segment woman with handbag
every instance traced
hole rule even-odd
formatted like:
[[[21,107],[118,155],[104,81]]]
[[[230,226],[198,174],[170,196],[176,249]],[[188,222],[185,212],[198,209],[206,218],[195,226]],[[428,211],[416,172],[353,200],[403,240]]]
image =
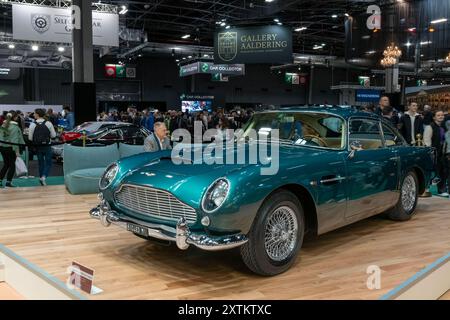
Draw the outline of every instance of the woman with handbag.
[[[0,128],[0,152],[3,158],[3,167],[0,172],[0,187],[2,187],[5,176],[7,180],[6,187],[15,187],[12,183],[13,178],[16,170],[16,158],[20,156],[20,149],[19,145],[13,145],[7,143],[20,144],[25,144],[22,132],[17,121],[18,117],[17,112],[11,111],[7,114],[6,119]]]

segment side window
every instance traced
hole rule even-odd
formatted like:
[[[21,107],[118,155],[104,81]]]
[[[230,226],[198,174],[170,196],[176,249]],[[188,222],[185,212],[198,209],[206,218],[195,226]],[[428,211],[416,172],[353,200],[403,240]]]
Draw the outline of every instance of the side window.
[[[350,121],[349,145],[355,144],[360,145],[362,150],[371,150],[378,149],[383,147],[383,143],[382,136],[380,129],[380,122],[375,120],[365,119],[355,119]]]
[[[403,140],[399,134],[394,132],[392,129],[385,124],[382,125],[383,129],[383,132],[385,140],[385,145],[388,147],[392,146],[403,145]]]
[[[120,140],[121,138],[120,133],[119,135],[119,130],[112,130],[106,134],[102,137],[101,136],[100,140]]]

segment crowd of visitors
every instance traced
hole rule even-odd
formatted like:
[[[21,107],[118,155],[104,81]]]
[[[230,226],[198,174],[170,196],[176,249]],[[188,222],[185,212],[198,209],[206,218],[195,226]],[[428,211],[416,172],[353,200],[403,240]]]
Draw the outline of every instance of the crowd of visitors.
[[[46,180],[52,164],[52,154],[50,146],[50,140],[56,137],[58,129],[71,130],[75,125],[74,115],[69,107],[65,107],[61,113],[56,113],[51,109],[37,109],[32,113],[23,113],[19,111],[4,112],[0,117],[0,141],[7,141],[14,144],[0,143],[0,151],[3,158],[3,167],[0,172],[0,187],[6,177],[6,187],[13,187],[12,180],[15,173],[15,161],[23,149],[20,145],[27,140],[35,145],[41,145],[35,151],[39,164],[39,178],[41,185],[46,185]],[[433,147],[437,150],[437,158],[435,171],[438,178],[438,193],[442,196],[449,196],[450,188],[450,120],[449,107],[445,110],[434,110],[429,106],[423,106],[420,110],[417,103],[411,102],[403,113],[391,106],[389,97],[382,96],[377,106],[364,106],[363,111],[376,113],[391,122],[399,131],[410,145],[423,145]],[[144,127],[155,134],[146,142],[145,150],[152,151],[170,148],[170,140],[164,138],[170,133],[177,129],[185,129],[193,133],[196,120],[201,124],[203,132],[212,128],[224,133],[226,129],[239,129],[249,120],[254,112],[252,109],[244,109],[225,111],[221,109],[211,112],[204,111],[193,113],[171,110],[164,112],[148,109],[139,112],[136,108],[131,107],[121,112],[116,111],[98,114],[97,121],[127,122]]]
[[[436,148],[437,158],[435,170],[439,183],[437,184],[439,196],[449,197],[450,189],[450,105],[446,108],[433,110],[430,106],[426,105],[419,111],[417,102],[411,102],[406,108],[405,112],[401,113],[395,108],[391,106],[389,97],[383,96],[380,100],[378,106],[370,106],[362,108],[367,112],[374,112],[382,116],[392,123],[400,132],[409,145],[423,145]]]

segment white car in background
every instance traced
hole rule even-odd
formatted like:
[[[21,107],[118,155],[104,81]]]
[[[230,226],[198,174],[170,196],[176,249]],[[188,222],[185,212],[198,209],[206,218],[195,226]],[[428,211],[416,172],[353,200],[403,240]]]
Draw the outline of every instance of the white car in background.
[[[25,60],[25,64],[34,67],[43,67],[47,66],[52,67],[59,67],[65,69],[71,69],[72,67],[72,62],[71,58],[66,57],[62,55],[56,55],[54,56],[37,56],[29,57]]]

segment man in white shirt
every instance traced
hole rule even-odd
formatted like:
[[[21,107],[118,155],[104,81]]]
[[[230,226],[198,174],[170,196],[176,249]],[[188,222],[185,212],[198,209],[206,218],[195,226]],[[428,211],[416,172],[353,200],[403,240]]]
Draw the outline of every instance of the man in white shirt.
[[[29,140],[33,144],[36,149],[36,153],[38,158],[39,166],[39,170],[40,182],[42,186],[46,186],[46,178],[48,177],[52,164],[52,158],[51,139],[56,138],[56,133],[54,128],[51,122],[45,119],[45,109],[35,109],[34,115],[36,122],[31,124],[29,130],[28,136]]]

